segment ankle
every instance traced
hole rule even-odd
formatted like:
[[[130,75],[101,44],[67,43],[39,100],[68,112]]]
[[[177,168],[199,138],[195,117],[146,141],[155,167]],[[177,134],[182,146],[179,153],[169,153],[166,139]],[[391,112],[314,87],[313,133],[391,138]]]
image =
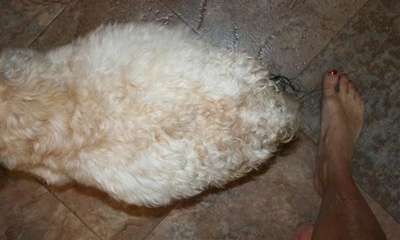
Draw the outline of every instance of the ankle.
[[[319,165],[317,171],[318,176],[324,190],[331,187],[335,188],[339,187],[343,184],[347,184],[353,182],[354,182],[351,170],[350,161],[335,161],[328,158],[330,157],[325,157],[323,161]]]
[[[352,189],[355,184],[350,167],[334,166],[327,166],[326,168],[325,175],[323,179],[323,182],[324,190],[327,191],[330,189],[334,190],[336,192],[340,192],[344,190],[347,190]]]

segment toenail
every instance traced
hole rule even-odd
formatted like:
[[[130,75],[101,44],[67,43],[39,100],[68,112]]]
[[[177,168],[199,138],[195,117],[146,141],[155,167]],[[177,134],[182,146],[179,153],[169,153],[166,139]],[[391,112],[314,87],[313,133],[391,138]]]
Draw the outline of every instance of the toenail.
[[[329,71],[328,74],[331,75],[337,75],[337,70],[335,69],[333,69]]]

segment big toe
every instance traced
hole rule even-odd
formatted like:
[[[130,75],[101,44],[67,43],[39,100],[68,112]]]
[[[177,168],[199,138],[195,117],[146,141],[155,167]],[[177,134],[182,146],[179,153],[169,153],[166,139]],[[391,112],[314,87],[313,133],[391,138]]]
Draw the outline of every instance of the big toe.
[[[335,94],[335,89],[337,85],[339,80],[337,70],[333,69],[327,72],[326,73],[323,79],[322,84],[323,92],[324,96],[330,96]]]

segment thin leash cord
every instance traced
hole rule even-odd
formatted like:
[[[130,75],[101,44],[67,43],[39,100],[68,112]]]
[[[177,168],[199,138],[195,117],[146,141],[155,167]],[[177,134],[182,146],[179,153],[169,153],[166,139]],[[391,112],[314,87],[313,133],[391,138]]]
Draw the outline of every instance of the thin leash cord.
[[[300,84],[295,84],[296,80],[297,79],[289,78],[279,74],[269,73],[268,78],[271,80],[276,82],[278,86],[279,90],[293,96],[297,99],[299,100],[303,100],[308,96],[314,93],[321,92],[323,88],[315,88],[311,90],[307,91],[301,88],[301,86],[297,86]]]

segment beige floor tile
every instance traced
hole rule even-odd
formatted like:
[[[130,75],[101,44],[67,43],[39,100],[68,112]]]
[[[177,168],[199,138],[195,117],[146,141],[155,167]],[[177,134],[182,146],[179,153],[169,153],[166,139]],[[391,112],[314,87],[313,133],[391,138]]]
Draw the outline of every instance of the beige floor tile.
[[[67,186],[62,188],[51,187],[50,191],[55,194],[60,201],[67,206],[73,212],[90,228],[99,236],[103,239],[109,239],[114,238],[123,240],[125,235],[130,237],[127,239],[142,239],[149,234],[170,211],[174,206],[159,208],[151,208],[137,207],[119,202],[112,199],[105,194],[95,189],[79,186]],[[125,234],[129,231],[129,235]]]
[[[52,48],[70,43],[74,39],[88,33],[103,24],[130,22],[156,22],[162,24],[169,24],[174,25],[182,22],[168,8],[154,0],[138,1],[123,0],[117,1],[109,0],[105,1],[89,0],[85,1],[73,0],[66,8],[40,36],[35,41],[32,45],[32,47],[39,50],[46,51]]]
[[[271,1],[259,0],[253,1],[205,0],[201,1],[193,0],[162,0],[167,5],[185,21],[200,33],[204,37],[217,44],[244,51],[261,58],[270,71],[292,77],[301,72],[307,65],[359,10],[365,4],[366,0],[353,0],[323,1],[314,0],[308,1]]]
[[[56,239],[75,240],[80,239],[85,240],[100,238],[95,234],[84,224],[67,208],[60,202],[45,188],[34,179],[23,174],[13,173],[9,173],[7,178],[2,180],[0,184],[0,239],[7,239],[11,240],[18,239],[36,239],[51,240]]]
[[[28,46],[52,21],[63,9],[70,0],[48,1],[41,0],[37,1],[9,0],[0,1],[0,49],[6,47],[24,47]]]

